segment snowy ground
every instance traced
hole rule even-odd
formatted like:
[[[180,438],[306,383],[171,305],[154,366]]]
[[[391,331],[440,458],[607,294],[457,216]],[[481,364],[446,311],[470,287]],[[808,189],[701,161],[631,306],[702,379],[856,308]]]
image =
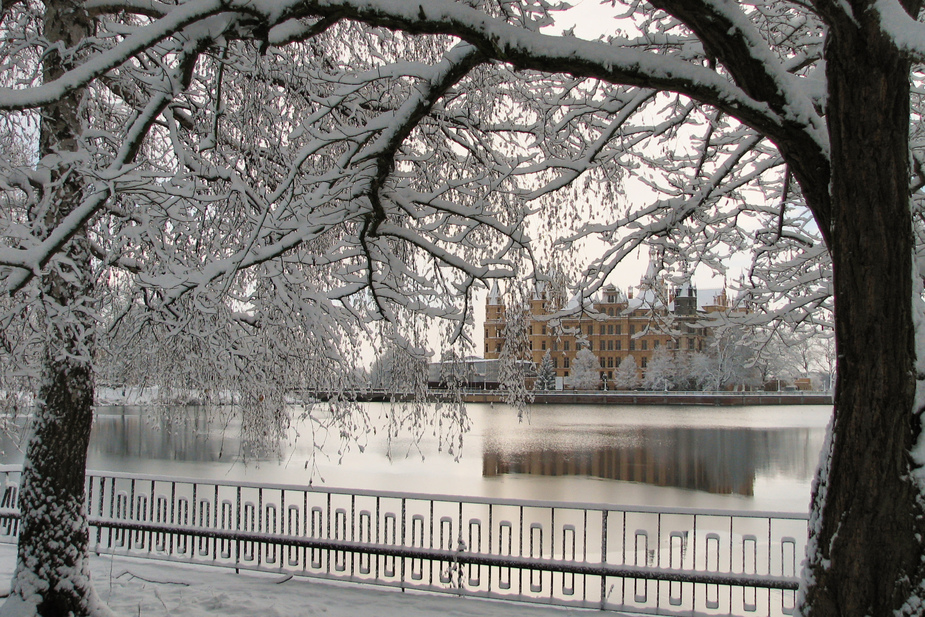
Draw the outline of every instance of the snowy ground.
[[[235,574],[233,570],[181,565],[150,560],[95,555],[92,560],[92,576],[99,594],[120,617],[159,617],[166,616],[203,617],[223,616],[300,617],[316,616],[335,617],[357,617],[365,615],[380,617],[431,617],[442,614],[457,617],[561,617],[590,614],[584,611],[456,597],[446,595],[409,593],[353,584],[342,584],[256,573]],[[0,544],[0,590],[6,595],[15,563],[15,545]]]

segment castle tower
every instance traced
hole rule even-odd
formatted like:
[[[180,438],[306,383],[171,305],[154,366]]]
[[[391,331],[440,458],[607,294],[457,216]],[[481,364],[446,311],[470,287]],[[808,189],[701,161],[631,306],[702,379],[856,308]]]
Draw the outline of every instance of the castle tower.
[[[697,299],[697,293],[696,289],[688,283],[681,287],[676,289],[674,295],[674,313],[679,316],[691,316],[696,315],[698,306]]]

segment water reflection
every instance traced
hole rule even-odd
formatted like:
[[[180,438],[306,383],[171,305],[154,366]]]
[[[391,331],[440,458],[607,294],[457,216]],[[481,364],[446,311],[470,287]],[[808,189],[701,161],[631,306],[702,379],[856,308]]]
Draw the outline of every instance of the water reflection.
[[[173,407],[163,414],[148,408],[128,406],[98,407],[94,420],[88,454],[89,467],[99,469],[112,469],[108,461],[176,461],[192,463],[228,463],[246,457],[237,434],[238,422],[226,411],[196,406]],[[3,463],[21,463],[28,433],[27,424],[0,436],[0,448]],[[151,473],[159,473],[154,468]]]
[[[470,405],[472,425],[460,458],[448,453],[440,436],[427,433],[418,441],[406,436],[388,441],[383,433],[366,435],[363,447],[345,447],[336,434],[322,453],[317,450],[311,427],[296,425],[277,453],[253,452],[239,437],[240,425],[228,409],[211,410],[200,407],[173,408],[168,414],[155,414],[138,407],[99,408],[94,425],[88,463],[94,469],[307,485],[316,481],[344,487],[574,501],[612,501],[665,505],[805,510],[830,410],[824,407],[688,408],[650,407],[535,406],[525,422],[519,421],[515,412],[503,406]],[[22,462],[17,439],[3,440],[3,462]],[[386,417],[388,409],[371,404],[366,410],[372,419]]]
[[[95,419],[91,440],[90,453],[91,460],[100,455],[139,459],[199,462],[210,462],[227,461],[238,455],[239,444],[236,439],[229,443],[227,438],[231,433],[220,428],[229,426],[230,421],[222,422],[226,415],[208,407],[175,407],[165,414],[146,413],[142,408],[124,407],[100,408]]]
[[[547,476],[581,476],[695,490],[718,494],[754,495],[756,475],[761,472],[793,473],[799,476],[811,476],[818,453],[813,451],[807,459],[808,445],[814,441],[810,429],[765,430],[738,428],[672,428],[646,427],[629,430],[607,431],[609,444],[591,448],[581,445],[579,440],[569,446],[560,439],[555,447],[532,447],[510,450],[504,440],[486,439],[483,457],[483,475],[489,477],[507,474],[521,474]]]

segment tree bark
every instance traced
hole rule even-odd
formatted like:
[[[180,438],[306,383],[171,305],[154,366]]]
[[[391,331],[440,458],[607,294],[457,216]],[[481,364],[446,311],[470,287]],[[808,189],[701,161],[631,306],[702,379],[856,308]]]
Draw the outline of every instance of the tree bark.
[[[45,617],[72,615],[77,616],[105,614],[109,611],[99,602],[90,583],[88,565],[88,531],[85,513],[84,477],[91,425],[94,385],[92,364],[94,347],[93,275],[87,231],[78,231],[40,277],[40,293],[45,342],[42,378],[22,475],[19,504],[22,515],[17,564],[10,596],[0,613],[19,613],[23,610]],[[71,153],[79,152],[79,136],[81,132],[81,106],[84,94],[81,89],[42,110],[39,165],[48,167],[50,180],[41,201],[29,215],[39,237],[51,230],[82,201],[83,179],[69,166]],[[61,56],[54,44],[70,50],[92,33],[92,21],[77,0],[45,0],[45,35],[52,44],[43,61],[44,78],[49,82],[73,66],[74,59]]]
[[[912,305],[913,247],[908,165],[910,64],[880,31],[867,7],[854,5],[853,18],[830,22],[826,53],[829,94],[827,113],[832,161],[830,246],[834,273],[836,339],[838,357],[835,408],[830,445],[813,496],[813,508],[802,614],[831,616],[894,615],[923,582],[923,513],[911,472],[910,450],[921,431],[915,411],[914,330]]]

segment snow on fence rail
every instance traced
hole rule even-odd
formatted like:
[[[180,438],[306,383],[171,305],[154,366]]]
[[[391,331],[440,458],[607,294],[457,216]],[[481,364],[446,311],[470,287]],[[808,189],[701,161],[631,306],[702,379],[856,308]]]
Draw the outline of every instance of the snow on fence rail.
[[[784,615],[792,613],[798,581],[798,566],[804,551],[807,521],[804,515],[761,512],[642,507],[500,499],[183,479],[89,471],[86,486],[91,551],[360,582],[412,589],[532,602],[654,614],[705,615]],[[4,482],[0,511],[0,542],[14,542],[18,533],[18,466],[0,466]]]

